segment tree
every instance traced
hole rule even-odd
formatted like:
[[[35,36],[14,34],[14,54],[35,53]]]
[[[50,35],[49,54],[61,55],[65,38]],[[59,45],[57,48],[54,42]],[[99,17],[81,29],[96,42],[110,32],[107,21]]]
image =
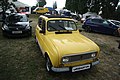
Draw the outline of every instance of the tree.
[[[74,11],[72,12],[77,12],[82,14],[88,11],[88,8],[86,4],[87,4],[87,0],[66,0],[66,2],[65,7],[69,10]]]
[[[37,2],[36,6],[40,7],[44,7],[42,6],[46,5],[46,0],[38,0],[38,4]]]
[[[109,18],[114,19],[115,15],[116,8],[119,0],[104,0],[106,1],[100,0],[101,4],[102,9],[101,7],[102,15],[102,17],[105,18]],[[108,14],[109,14],[109,15],[108,16]]]
[[[87,12],[88,10],[87,1],[89,0],[78,0],[78,3],[76,4],[78,8],[78,12],[81,14],[83,14]]]
[[[102,14],[101,14],[103,18],[112,18],[112,20],[115,16],[116,10],[117,5],[119,0],[66,0],[66,2],[65,7],[70,10],[74,12],[77,12],[81,14],[86,13],[88,11],[92,12],[96,12],[98,14],[101,10]]]
[[[3,0],[1,1],[0,2],[0,7],[2,8],[2,12],[3,18],[4,20],[6,18],[5,14],[6,10],[8,10],[11,6],[11,5],[15,8],[16,8],[15,4],[7,2],[10,0]],[[12,1],[16,1],[18,0],[14,0]]]
[[[115,16],[117,20],[120,20],[120,14],[119,16],[120,12],[120,0],[117,6],[116,12],[116,16]]]
[[[57,7],[57,2],[55,1],[53,5],[53,9],[56,9]]]

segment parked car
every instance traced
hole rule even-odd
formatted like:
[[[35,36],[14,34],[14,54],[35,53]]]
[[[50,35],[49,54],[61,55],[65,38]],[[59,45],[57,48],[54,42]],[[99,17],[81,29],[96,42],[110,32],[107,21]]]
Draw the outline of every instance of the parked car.
[[[74,72],[89,69],[93,66],[99,63],[99,54],[100,50],[98,46],[92,41],[81,34],[77,28],[76,24],[73,19],[64,16],[60,16],[44,15],[46,16],[41,15],[38,20],[38,23],[36,27],[35,33],[35,37],[36,41],[38,44],[41,50],[43,55],[46,60],[46,66],[45,66],[47,71],[50,72],[58,72],[69,71]]]
[[[30,24],[30,22],[31,22],[33,21],[29,21],[26,15],[24,14],[14,13],[16,14],[11,14],[8,16],[7,17],[3,22],[2,27],[3,36],[11,36],[9,37],[14,36],[31,36],[32,34],[32,28]]]
[[[117,25],[114,21],[108,20],[97,18],[90,18],[86,20],[82,26],[83,30],[84,28],[86,32],[90,32],[93,31],[102,33],[109,34],[117,36],[119,36],[119,34],[120,34],[118,30],[120,29],[120,25]]]
[[[97,13],[90,12],[86,12],[88,13],[83,14],[81,19],[81,23],[85,23],[83,22],[88,18],[101,18],[102,20],[102,17],[101,16],[96,14]]]
[[[49,12],[48,8],[38,7],[36,8],[34,8],[36,9],[32,11],[35,12],[38,14],[44,14]]]

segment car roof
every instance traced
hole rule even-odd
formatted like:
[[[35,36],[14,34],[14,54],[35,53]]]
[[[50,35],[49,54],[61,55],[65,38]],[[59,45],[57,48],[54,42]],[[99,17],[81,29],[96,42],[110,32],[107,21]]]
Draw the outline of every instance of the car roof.
[[[101,19],[104,20],[101,18],[95,17],[91,17],[87,19]]]
[[[12,13],[14,14],[10,14],[9,16],[14,15],[18,15],[23,16],[27,14],[16,13]]]
[[[42,15],[39,17],[51,18],[66,18],[73,19],[67,16],[55,15]]]
[[[107,20],[109,21],[120,22],[120,21],[114,20]]]

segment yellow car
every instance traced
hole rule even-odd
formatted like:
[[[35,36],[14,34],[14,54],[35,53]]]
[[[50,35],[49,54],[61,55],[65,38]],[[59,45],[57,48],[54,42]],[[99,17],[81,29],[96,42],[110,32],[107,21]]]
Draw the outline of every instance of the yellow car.
[[[46,66],[45,66],[47,71],[50,72],[60,72],[69,71],[74,72],[89,69],[93,66],[99,63],[99,58],[98,60],[100,50],[98,46],[92,41],[84,36],[77,30],[77,26],[73,19],[63,16],[59,16],[45,15],[41,15],[38,20],[38,23],[35,32],[35,37],[36,41],[38,44],[42,52],[42,53],[46,60]]]
[[[33,12],[40,13],[40,14],[44,14],[48,12],[49,12],[48,8],[38,7],[34,10],[33,11]]]

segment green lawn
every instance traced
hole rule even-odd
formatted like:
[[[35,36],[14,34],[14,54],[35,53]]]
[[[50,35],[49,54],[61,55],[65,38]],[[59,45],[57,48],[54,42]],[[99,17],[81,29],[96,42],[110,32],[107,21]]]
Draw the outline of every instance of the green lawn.
[[[32,37],[20,38],[12,39],[4,38],[0,29],[0,80],[119,80],[120,78],[120,68],[118,65],[119,62],[120,64],[120,52],[117,48],[118,43],[114,41],[119,39],[120,38],[111,36],[92,33],[87,33],[83,31],[82,34],[88,37],[94,41],[100,46],[101,50],[100,57],[101,63],[92,68],[92,69],[75,73],[66,72],[64,73],[55,73],[49,74],[45,69],[45,61],[41,53],[41,52],[35,42],[34,35],[35,37],[34,33],[35,27],[37,23],[37,20],[38,16],[34,15],[30,16],[30,19],[33,20],[32,25],[33,29],[33,33]]]

